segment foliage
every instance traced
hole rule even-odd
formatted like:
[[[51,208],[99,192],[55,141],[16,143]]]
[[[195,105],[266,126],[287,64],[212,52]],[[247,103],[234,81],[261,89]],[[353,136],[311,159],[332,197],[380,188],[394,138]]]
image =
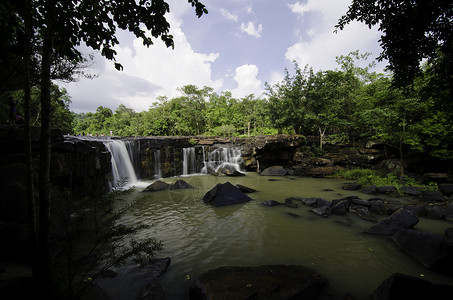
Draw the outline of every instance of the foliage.
[[[58,254],[54,259],[54,273],[59,275],[55,280],[56,285],[64,294],[61,298],[69,299],[79,296],[87,285],[104,271],[112,267],[117,267],[127,262],[133,261],[138,264],[148,263],[154,255],[162,249],[162,242],[150,237],[138,238],[137,232],[150,227],[149,225],[141,224],[132,226],[123,224],[120,220],[124,215],[137,201],[131,202],[123,198],[131,193],[133,189],[123,190],[124,181],[119,181],[113,185],[116,189],[102,197],[94,198],[85,198],[78,201],[58,201],[58,214],[53,217],[61,222],[57,237],[50,246],[58,250]],[[128,203],[122,208],[114,210],[114,203]]]
[[[403,181],[398,172],[394,172],[385,174],[381,174],[377,171],[369,169],[351,169],[347,170],[342,170],[337,172],[333,177],[337,177],[355,181],[363,186],[373,185],[378,186],[395,186],[401,194],[401,188],[406,186],[410,186],[417,187],[423,190],[431,190],[429,191],[437,190],[437,185],[431,183],[427,184],[422,184],[418,182],[414,179],[408,176],[405,176]]]
[[[399,86],[405,86],[411,83],[420,73],[420,62],[425,58],[439,69],[438,73],[453,74],[453,41],[451,32],[453,32],[453,6],[451,1],[424,1],[390,0],[380,1],[354,0],[345,15],[341,17],[336,28],[342,30],[346,25],[354,20],[361,21],[370,27],[378,25],[382,35],[380,40],[383,50],[378,59],[389,59],[389,69],[393,71],[395,75],[394,79]]]

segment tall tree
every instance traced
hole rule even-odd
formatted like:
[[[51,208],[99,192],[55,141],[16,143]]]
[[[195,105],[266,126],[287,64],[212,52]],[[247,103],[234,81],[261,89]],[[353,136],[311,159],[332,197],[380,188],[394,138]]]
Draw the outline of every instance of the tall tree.
[[[166,20],[165,15],[169,10],[169,5],[163,0],[152,1],[148,0],[105,1],[91,0],[78,1],[70,0],[38,0],[28,2],[32,18],[30,32],[34,33],[37,40],[42,41],[42,47],[40,55],[41,77],[41,133],[39,175],[39,208],[37,226],[37,247],[38,251],[36,280],[38,289],[38,297],[49,297],[51,290],[49,285],[50,281],[50,256],[48,244],[50,225],[50,160],[51,98],[52,60],[66,58],[77,61],[83,58],[77,47],[84,42],[89,47],[100,51],[103,56],[110,60],[115,60],[116,51],[112,48],[119,43],[115,33],[118,28],[132,32],[137,38],[141,38],[145,46],[153,45],[153,38],[160,38],[169,47],[174,47],[173,37],[169,33],[170,24]],[[187,0],[193,6],[198,17],[207,12],[205,6],[197,0]],[[21,32],[22,21],[9,23],[6,31]],[[122,65],[115,61],[115,66],[118,70],[122,70]],[[11,48],[5,47],[10,52]]]
[[[405,86],[411,83],[416,76],[421,72],[421,62],[424,58],[436,66],[435,73],[447,75],[450,81],[453,73],[453,2],[449,0],[434,1],[430,0],[353,0],[346,14],[340,18],[335,28],[342,30],[349,23],[354,20],[362,22],[371,27],[377,25],[382,33],[380,41],[383,50],[378,59],[388,59],[389,63],[388,68],[394,72],[394,80],[400,86]],[[453,84],[449,84],[450,92]]]

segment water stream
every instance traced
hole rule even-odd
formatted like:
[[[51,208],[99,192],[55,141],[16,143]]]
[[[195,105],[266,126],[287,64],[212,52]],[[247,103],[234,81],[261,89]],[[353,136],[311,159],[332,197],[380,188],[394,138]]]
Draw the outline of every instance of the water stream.
[[[198,276],[210,269],[226,265],[245,266],[256,266],[268,264],[293,264],[311,267],[329,280],[330,287],[341,293],[349,292],[357,299],[364,299],[385,279],[396,272],[414,276],[420,276],[432,282],[452,284],[453,280],[426,269],[410,257],[398,250],[390,238],[365,234],[364,231],[374,224],[363,220],[351,213],[345,216],[331,216],[324,218],[313,214],[307,206],[301,205],[297,208],[289,208],[284,206],[270,207],[261,206],[261,202],[267,200],[275,200],[283,202],[285,198],[292,196],[305,197],[322,197],[328,200],[355,195],[367,200],[371,196],[358,192],[341,190],[342,180],[288,177],[272,178],[278,181],[269,181],[269,177],[260,176],[254,173],[248,173],[245,177],[229,178],[200,175],[182,178],[197,188],[188,190],[175,190],[144,194],[137,191],[131,198],[140,197],[136,206],[124,217],[123,222],[130,224],[155,224],[152,228],[141,233],[145,236],[153,236],[163,241],[164,249],[158,256],[170,256],[173,262],[161,279],[161,283],[167,295],[167,299],[186,299],[189,288]],[[258,190],[250,195],[254,200],[244,204],[216,208],[203,203],[202,198],[205,193],[218,183],[228,181],[242,184]],[[451,226],[448,222],[426,219],[422,219],[416,228],[441,235],[446,228]],[[161,179],[169,183],[174,183],[177,178]]]

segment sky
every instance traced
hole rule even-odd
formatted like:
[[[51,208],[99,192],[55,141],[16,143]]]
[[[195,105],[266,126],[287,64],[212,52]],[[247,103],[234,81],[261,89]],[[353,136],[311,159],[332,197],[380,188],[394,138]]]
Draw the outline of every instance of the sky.
[[[93,65],[86,72],[95,75],[93,79],[81,78],[76,82],[66,84],[56,83],[67,89],[72,102],[69,108],[75,112],[95,112],[98,106],[110,107],[113,111],[121,104],[133,109],[137,112],[148,110],[150,106],[159,96],[176,97],[180,95],[178,88],[191,84],[201,88],[205,86],[211,87],[218,93],[230,90],[234,98],[241,98],[253,94],[257,97],[265,97],[265,83],[272,85],[283,80],[286,68],[291,73],[294,69],[294,60],[302,68],[307,65],[315,71],[337,69],[336,57],[359,49],[361,53],[370,52],[370,62],[378,57],[382,50],[379,44],[380,32],[375,28],[369,29],[365,24],[354,22],[350,24],[342,31],[333,33],[338,20],[347,10],[352,0],[200,0],[210,12],[198,19],[193,9],[186,1],[170,0],[170,12],[166,17],[171,26],[170,32],[174,37],[175,49],[168,48],[157,38],[149,49],[131,34],[123,31],[117,33],[120,43],[115,49],[117,52],[116,61],[122,64],[125,69],[121,72],[116,70],[112,61],[108,61],[92,50],[85,47],[79,48],[82,52],[94,55]],[[387,62],[379,62],[373,71],[382,72]]]

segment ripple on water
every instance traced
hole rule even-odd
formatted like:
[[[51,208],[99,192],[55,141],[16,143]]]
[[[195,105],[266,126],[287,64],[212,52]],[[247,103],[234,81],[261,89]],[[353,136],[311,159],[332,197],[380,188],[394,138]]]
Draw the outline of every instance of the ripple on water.
[[[261,202],[267,200],[276,200],[283,203],[285,198],[292,196],[305,197],[323,197],[329,200],[349,195],[358,195],[365,199],[359,192],[346,192],[342,190],[340,182],[333,180],[306,178],[283,179],[277,182],[269,182],[266,177],[262,177],[248,173],[246,177],[236,178],[223,178],[208,176],[198,176],[183,178],[198,189],[157,192],[140,200],[123,221],[131,224],[146,223],[155,225],[142,235],[151,235],[163,241],[164,247],[161,256],[171,256],[172,264],[161,280],[169,300],[182,298],[195,278],[210,269],[226,265],[256,266],[266,264],[296,264],[311,267],[329,280],[331,286],[338,290],[351,292],[359,300],[370,293],[386,278],[396,272],[417,276],[421,273],[435,282],[446,283],[452,280],[440,277],[424,269],[411,258],[400,252],[389,238],[363,234],[373,223],[361,220],[356,215],[319,217],[310,212],[310,208],[300,204],[298,208],[289,208],[284,206],[268,207],[262,206]],[[230,180],[234,184],[240,183],[259,191],[250,195],[253,200],[247,203],[224,207],[213,207],[202,202],[203,195],[216,184]],[[176,179],[165,179],[172,184]]]

